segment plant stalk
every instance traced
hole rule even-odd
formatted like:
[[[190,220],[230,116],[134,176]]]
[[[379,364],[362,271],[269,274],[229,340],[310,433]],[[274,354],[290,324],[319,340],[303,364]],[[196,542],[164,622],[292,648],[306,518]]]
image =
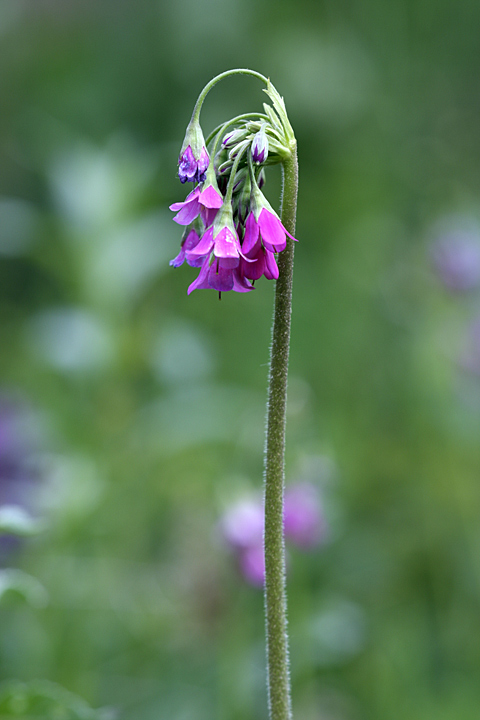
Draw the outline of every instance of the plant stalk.
[[[292,719],[287,628],[283,512],[285,476],[285,443],[287,384],[291,318],[294,243],[287,235],[287,246],[278,258],[279,276],[276,282],[268,394],[265,464],[265,594],[269,720],[288,720]],[[293,236],[295,228],[298,182],[298,165],[295,145],[290,156],[282,164],[282,176],[283,184],[281,222]]]

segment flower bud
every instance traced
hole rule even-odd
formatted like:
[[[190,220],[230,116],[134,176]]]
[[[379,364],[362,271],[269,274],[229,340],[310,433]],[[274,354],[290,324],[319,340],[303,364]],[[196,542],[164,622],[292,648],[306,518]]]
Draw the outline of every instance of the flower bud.
[[[254,163],[259,165],[264,163],[268,156],[269,144],[268,139],[266,133],[265,124],[263,124],[259,131],[256,134],[252,142],[251,149],[252,159]]]
[[[179,161],[179,169],[178,174],[181,182],[203,182],[210,160],[205,145],[203,133],[198,120],[192,119],[188,125],[185,137],[180,154]]]
[[[222,147],[231,147],[246,139],[248,132],[244,127],[242,128],[238,128],[231,131],[225,135],[222,141]]]

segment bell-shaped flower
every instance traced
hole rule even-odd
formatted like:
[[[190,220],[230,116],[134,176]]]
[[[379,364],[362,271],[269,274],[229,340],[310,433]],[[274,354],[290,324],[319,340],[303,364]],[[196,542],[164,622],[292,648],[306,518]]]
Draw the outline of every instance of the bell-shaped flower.
[[[201,127],[197,119],[193,117],[188,126],[180,154],[179,159],[179,168],[178,172],[179,178],[182,183],[189,182],[203,182],[210,161]]]
[[[200,272],[195,281],[191,283],[188,289],[188,295],[196,289],[214,289],[219,292],[227,292],[232,290],[236,292],[247,292],[254,289],[252,284],[243,276],[240,267],[231,267],[228,260],[208,255],[203,260]]]
[[[296,239],[285,229],[278,216],[272,208],[263,194],[259,189],[256,183],[252,182],[252,189],[251,211],[246,222],[246,228],[243,252],[247,254],[255,244],[260,233],[263,246],[268,250],[275,253],[283,251],[286,246],[286,235],[296,242]],[[245,249],[245,242],[247,242],[247,246]]]
[[[200,238],[196,230],[193,228],[189,231],[185,230],[184,236],[182,240],[180,253],[173,259],[169,262],[170,266],[176,267],[180,267],[186,259],[189,265],[198,266],[198,258],[193,258],[193,262],[190,260],[189,255],[190,251],[194,249],[198,245]],[[200,265],[203,260],[203,258],[200,258]]]
[[[263,274],[268,279],[278,279],[279,272],[274,253],[266,249],[262,245],[259,238],[256,244],[248,254],[246,261],[243,257],[241,261],[242,272],[245,277],[251,280],[258,280]]]
[[[208,167],[205,182],[201,185],[197,185],[184,202],[175,203],[170,206],[171,210],[177,212],[174,221],[181,225],[188,225],[201,215],[206,227],[212,224],[214,220],[218,210],[223,205],[223,198],[218,187],[215,175],[213,164]]]
[[[220,209],[213,225],[206,230],[200,241],[190,254],[194,256],[203,256],[213,251],[215,257],[222,260],[222,266],[233,268],[239,265],[241,250],[239,239],[233,221],[231,202],[224,202],[221,209]]]

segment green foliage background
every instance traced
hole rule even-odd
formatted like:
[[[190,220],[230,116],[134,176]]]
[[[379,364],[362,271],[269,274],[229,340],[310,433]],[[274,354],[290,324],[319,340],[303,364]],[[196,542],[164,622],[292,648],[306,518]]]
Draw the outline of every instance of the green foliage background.
[[[459,362],[468,324],[479,309],[479,296],[449,296],[431,272],[429,253],[431,229],[444,215],[479,217],[480,177],[478,2],[421,0],[202,0],[171,3],[166,0],[1,0],[0,7],[0,369],[3,387],[20,393],[36,411],[43,432],[44,532],[26,541],[11,563],[44,585],[49,603],[30,604],[17,593],[4,593],[0,634],[0,674],[3,680],[54,682],[96,707],[109,707],[127,720],[259,720],[266,717],[262,596],[243,582],[218,537],[217,522],[223,510],[245,490],[261,488],[264,408],[273,287],[266,280],[247,296],[201,292],[185,295],[195,271],[167,267],[181,237],[167,207],[186,193],[176,177],[177,156],[196,96],[210,77],[230,67],[251,67],[271,77],[284,98],[299,144],[300,177],[288,438],[287,480],[306,478],[322,483],[331,533],[328,545],[308,555],[291,552],[289,570],[289,601],[294,709],[298,720],[470,720],[478,717],[480,661],[480,395],[476,379],[461,370]],[[214,88],[201,117],[206,132],[231,115],[262,108],[261,85],[241,77]],[[278,204],[279,176],[273,171],[265,190],[273,203]],[[4,710],[18,717],[26,704]]]

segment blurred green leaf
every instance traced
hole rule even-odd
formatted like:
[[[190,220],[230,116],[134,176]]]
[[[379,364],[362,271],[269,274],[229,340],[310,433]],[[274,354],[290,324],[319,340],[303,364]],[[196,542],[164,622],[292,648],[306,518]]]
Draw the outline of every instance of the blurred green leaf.
[[[0,685],[0,718],[32,718],[44,720],[114,720],[115,714],[111,709],[92,710],[84,700],[54,683],[45,681],[34,681],[27,683],[15,681],[10,681]]]

